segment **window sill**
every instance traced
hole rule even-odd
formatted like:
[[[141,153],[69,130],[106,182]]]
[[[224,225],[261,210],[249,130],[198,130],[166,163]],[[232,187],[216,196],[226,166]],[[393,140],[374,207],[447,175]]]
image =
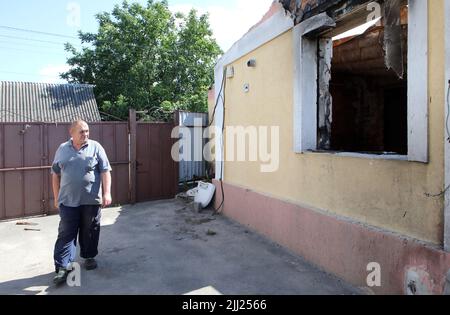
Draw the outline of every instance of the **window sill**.
[[[328,155],[344,157],[358,158],[365,159],[388,160],[404,161],[408,161],[408,156],[406,155],[390,154],[377,154],[350,152],[325,151],[306,151],[308,152],[304,152],[304,154],[311,155]]]

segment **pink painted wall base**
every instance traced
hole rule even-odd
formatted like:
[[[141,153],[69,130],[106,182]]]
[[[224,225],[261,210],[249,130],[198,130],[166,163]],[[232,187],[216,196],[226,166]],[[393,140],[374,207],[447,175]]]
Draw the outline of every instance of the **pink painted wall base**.
[[[370,289],[374,294],[442,294],[446,285],[446,275],[450,268],[450,254],[440,249],[413,239],[328,214],[274,198],[237,186],[223,183],[225,199],[222,214],[256,231],[301,256],[308,261],[354,285]],[[367,268],[371,262],[380,266],[380,286],[368,286],[368,276],[371,280],[374,269]],[[220,182],[214,181],[216,188],[215,206],[218,207],[222,201]]]

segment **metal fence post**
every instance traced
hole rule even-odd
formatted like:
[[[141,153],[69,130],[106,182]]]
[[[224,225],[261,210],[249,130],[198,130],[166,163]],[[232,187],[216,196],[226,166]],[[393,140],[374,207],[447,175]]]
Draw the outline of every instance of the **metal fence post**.
[[[179,176],[179,162],[177,162],[174,158],[173,162],[173,166],[175,171],[174,182],[175,180],[174,187],[175,191],[175,195],[178,194]],[[175,128],[179,128],[180,122],[180,114],[179,110],[176,110],[173,115],[174,127]],[[178,133],[178,137],[174,139],[172,139],[172,145],[175,145],[179,140],[179,135]],[[179,155],[179,150],[178,145],[177,146],[178,153]]]
[[[137,163],[136,164],[137,148],[137,130],[136,113],[136,109],[130,109],[129,112],[129,171],[129,199],[131,204],[136,204],[136,187],[137,177],[136,175],[137,171],[136,167]]]

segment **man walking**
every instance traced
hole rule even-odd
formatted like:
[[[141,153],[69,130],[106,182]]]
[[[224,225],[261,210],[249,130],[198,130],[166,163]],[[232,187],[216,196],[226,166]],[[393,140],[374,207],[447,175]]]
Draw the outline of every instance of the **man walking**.
[[[54,257],[55,269],[57,274],[54,279],[54,284],[60,284],[66,281],[68,273],[68,266],[75,261],[77,237],[78,236],[80,247],[80,256],[85,259],[85,269],[90,270],[97,268],[95,258],[98,253],[98,247],[100,228],[101,206],[105,207],[111,205],[111,167],[104,149],[98,142],[89,139],[89,127],[87,123],[81,120],[74,121],[70,128],[71,139],[67,142],[61,144],[56,153],[52,167],[52,183],[55,202],[55,207],[59,209],[60,221],[57,239],[54,250]]]

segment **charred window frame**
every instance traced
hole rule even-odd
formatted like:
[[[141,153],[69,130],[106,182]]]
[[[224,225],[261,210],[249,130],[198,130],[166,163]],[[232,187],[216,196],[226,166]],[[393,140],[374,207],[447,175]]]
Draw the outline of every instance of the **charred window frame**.
[[[384,45],[383,50],[387,47],[385,60],[387,65],[394,69],[387,75],[372,79],[357,74],[354,78],[342,76],[338,70],[333,73],[333,43],[331,38],[358,24],[357,20],[361,14],[367,14],[365,5],[341,20],[332,18],[325,13],[310,18],[294,27],[294,83],[296,87],[294,94],[294,144],[295,152],[329,152],[387,159],[398,159],[422,162],[428,162],[428,6],[425,0],[388,0],[383,2],[383,22],[385,27],[382,31],[391,32],[386,38],[392,42],[388,45]],[[395,22],[399,17],[395,10],[389,10],[388,6],[394,6],[408,4],[407,28]],[[355,101],[351,99],[355,90],[368,94],[363,96],[369,103]],[[349,108],[359,105],[367,108],[361,108],[355,119],[355,113],[348,112]],[[399,54],[399,50],[405,52],[404,59],[409,61],[404,63],[395,59]],[[347,89],[339,90],[339,84],[347,84]],[[377,54],[375,50],[366,49],[367,54]],[[355,88],[352,80],[359,81],[360,87]],[[403,46],[398,36],[402,33],[404,39]],[[350,127],[353,118],[358,122]],[[335,69],[339,69],[339,65],[335,64]],[[349,94],[345,100],[345,93]]]

